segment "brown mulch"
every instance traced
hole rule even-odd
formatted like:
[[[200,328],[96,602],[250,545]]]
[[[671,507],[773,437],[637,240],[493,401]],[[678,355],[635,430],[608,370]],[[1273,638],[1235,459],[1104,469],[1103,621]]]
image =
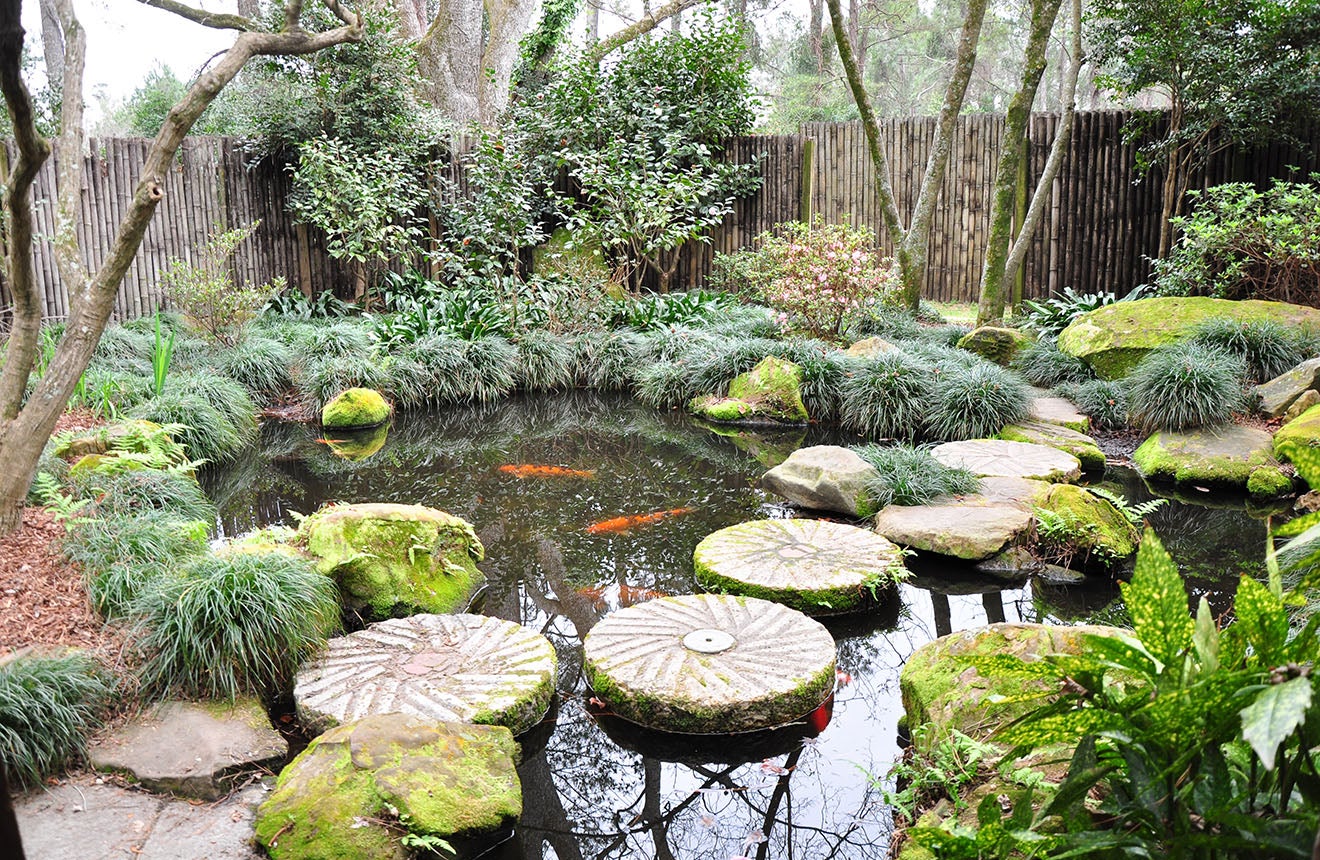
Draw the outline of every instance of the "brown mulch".
[[[70,646],[91,649],[112,660],[121,650],[121,634],[103,624],[90,605],[80,572],[61,556],[55,546],[65,529],[46,509],[30,506],[24,509],[21,528],[15,533],[0,537],[0,655],[28,646]],[[75,410],[63,414],[55,432],[89,429],[105,423],[88,410]]]

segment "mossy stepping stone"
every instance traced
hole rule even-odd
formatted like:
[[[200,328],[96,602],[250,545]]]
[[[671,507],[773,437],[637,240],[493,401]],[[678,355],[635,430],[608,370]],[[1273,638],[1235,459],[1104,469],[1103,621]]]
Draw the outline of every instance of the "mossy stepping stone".
[[[1078,458],[1068,453],[1046,445],[1022,442],[984,439],[944,443],[931,449],[931,455],[943,465],[967,469],[979,477],[1008,477],[1061,482],[1075,482],[1081,475],[1081,464]]]
[[[868,530],[829,521],[809,519],[754,520],[717,531],[701,541],[693,554],[697,581],[708,590],[769,599],[811,615],[837,614],[858,610],[874,603],[875,594],[907,576],[901,549],[886,539]]]
[[[1083,469],[1089,472],[1104,471],[1106,458],[1095,439],[1065,425],[1038,421],[1027,421],[1020,424],[1008,425],[1002,428],[998,435],[1000,439],[1049,446],[1077,457]]]
[[[363,630],[330,640],[325,655],[301,669],[296,678],[294,696],[299,719],[313,731],[379,714],[402,713],[437,721],[456,721],[505,726],[518,735],[538,723],[548,710],[555,688],[557,654],[547,639],[517,624],[492,617],[464,614],[460,615],[420,615],[376,623]]]
[[[782,725],[808,715],[829,697],[834,688],[836,652],[834,639],[820,623],[795,610],[771,601],[727,595],[701,594],[657,599],[610,614],[584,638],[584,672],[593,690],[620,717],[648,727],[671,732],[702,734],[747,732]]]

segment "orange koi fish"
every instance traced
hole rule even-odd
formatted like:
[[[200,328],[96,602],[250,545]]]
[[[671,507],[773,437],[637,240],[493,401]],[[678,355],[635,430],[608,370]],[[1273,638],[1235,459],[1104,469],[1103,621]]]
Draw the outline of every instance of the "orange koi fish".
[[[636,515],[627,515],[613,518],[595,523],[585,528],[587,534],[604,534],[625,532],[637,526],[650,525],[664,520],[668,518],[679,516],[692,512],[692,508],[683,507],[668,510]]]
[[[498,467],[499,472],[521,479],[536,478],[560,478],[593,479],[595,475],[595,470],[581,470],[549,465],[523,464],[506,464]]]
[[[313,440],[315,443],[331,445],[344,443],[346,440],[323,438],[317,438]]]

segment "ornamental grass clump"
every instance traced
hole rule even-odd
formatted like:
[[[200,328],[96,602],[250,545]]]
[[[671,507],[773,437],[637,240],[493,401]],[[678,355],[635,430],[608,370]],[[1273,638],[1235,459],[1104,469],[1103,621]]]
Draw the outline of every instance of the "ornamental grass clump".
[[[1083,383],[1064,383],[1054,387],[1054,392],[1069,400],[1084,414],[1090,418],[1092,426],[1098,429],[1118,429],[1127,425],[1128,415],[1128,394],[1123,382],[1106,380],[1091,380]]]
[[[824,341],[809,339],[801,339],[782,342],[781,347],[783,356],[798,365],[802,373],[800,388],[803,403],[812,419],[823,421],[835,421],[839,415],[842,385],[849,375],[856,372],[862,361],[850,356]]]
[[[1082,383],[1094,378],[1092,371],[1081,359],[1064,353],[1059,350],[1055,341],[1050,338],[1031,343],[1017,354],[1013,361],[1012,367],[1024,376],[1027,381],[1033,385],[1049,388],[1065,383]]]
[[[1258,384],[1279,376],[1317,353],[1318,344],[1315,336],[1271,320],[1245,322],[1229,319],[1213,319],[1198,326],[1191,339],[1196,343],[1237,356],[1245,364],[1247,381]]]
[[[841,424],[869,438],[894,438],[913,439],[921,432],[931,397],[933,379],[929,369],[901,352],[889,352],[857,363],[852,372],[844,376],[839,385]]]
[[[367,388],[380,390],[388,388],[391,380],[386,364],[379,356],[366,352],[351,352],[342,354],[333,354],[310,361],[300,375],[298,381],[299,390],[308,405],[318,412],[332,399],[341,392],[350,388]]]
[[[878,509],[892,504],[908,506],[924,505],[946,496],[972,494],[980,489],[980,480],[967,469],[947,466],[935,459],[926,448],[903,445],[884,446],[866,445],[852,449],[864,460],[877,470],[878,475],[867,483],[866,490],[870,499]]]
[[[1193,342],[1182,342],[1153,351],[1142,360],[1126,381],[1130,417],[1135,425],[1147,432],[1211,427],[1228,422],[1233,412],[1243,407],[1242,378],[1246,370],[1243,360],[1238,356]]]
[[[141,598],[136,608],[140,615],[139,646],[145,657],[141,675],[146,688],[159,694],[172,690],[192,695],[230,699],[251,691],[268,697],[286,691],[300,664],[320,650],[340,619],[337,593],[332,579],[318,572],[310,562],[280,553],[236,553],[205,557],[174,573],[161,577]]]
[[[217,513],[215,507],[194,478],[180,473],[147,469],[142,469],[110,475],[89,473],[72,481],[73,492],[80,498],[92,500],[92,504],[81,511],[84,516],[106,519],[135,516],[152,511],[166,511],[185,521],[214,522]]]
[[[561,336],[542,328],[522,333],[516,345],[518,356],[518,385],[527,391],[550,391],[572,387],[574,353],[572,345]]]
[[[114,695],[113,680],[92,657],[78,651],[66,651],[61,653],[16,655],[0,664],[0,759],[10,780],[20,786],[34,786],[85,751],[87,738],[101,723],[101,711]]]
[[[651,352],[651,340],[644,335],[629,331],[594,332],[581,335],[575,338],[574,376],[578,384],[600,390],[622,390],[628,387],[635,367],[649,359]]]
[[[243,386],[253,397],[264,400],[287,390],[291,384],[289,371],[294,362],[294,351],[287,345],[276,339],[255,335],[247,335],[234,348],[222,351],[216,358],[215,365],[217,370]]]
[[[935,384],[926,423],[927,433],[931,438],[946,441],[983,438],[997,434],[1003,426],[1025,420],[1029,412],[1029,393],[1026,385],[1014,374],[994,364],[979,360],[971,367],[953,368],[940,374]]]
[[[161,394],[137,405],[128,412],[129,417],[144,419],[164,425],[181,425],[175,437],[185,447],[190,459],[212,463],[224,463],[232,460],[255,440],[257,435],[256,409],[245,389],[234,381],[222,376],[178,375],[168,379]]]
[[[474,383],[475,371],[468,358],[466,342],[448,335],[429,335],[403,347],[400,352],[401,360],[414,362],[424,368],[425,374],[408,383],[406,397],[404,388],[405,374],[396,373],[397,394],[406,406],[413,397],[421,397],[418,401],[439,404],[464,402],[476,399],[477,392]],[[408,373],[417,374],[416,367],[408,367]]]
[[[298,326],[295,330],[301,341],[299,345],[307,355],[320,357],[358,355],[370,353],[373,347],[369,329],[363,325],[345,321],[328,325],[314,325]]]
[[[502,337],[491,335],[464,342],[464,355],[472,369],[471,382],[474,400],[484,403],[499,399],[507,395],[517,384],[519,373],[519,355],[517,349]]]
[[[681,363],[669,361],[658,361],[645,364],[634,373],[633,384],[637,399],[652,407],[666,409],[681,406],[703,393],[707,393],[697,387],[689,368]]]

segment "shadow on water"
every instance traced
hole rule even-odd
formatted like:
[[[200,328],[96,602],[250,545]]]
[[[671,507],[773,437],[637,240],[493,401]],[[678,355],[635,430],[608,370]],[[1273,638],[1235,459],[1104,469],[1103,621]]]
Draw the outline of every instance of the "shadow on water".
[[[839,678],[827,725],[803,724],[749,736],[697,739],[646,731],[598,713],[582,674],[582,638],[606,613],[660,595],[693,592],[692,550],[711,531],[750,519],[793,516],[797,513],[755,485],[766,463],[781,455],[782,441],[728,436],[697,426],[681,413],[651,410],[624,396],[573,393],[397,416],[387,435],[352,445],[338,435],[328,443],[307,425],[265,424],[260,448],[231,468],[205,475],[208,491],[221,507],[219,532],[230,536],[275,523],[289,525],[326,502],[394,501],[439,507],[473,522],[486,548],[488,585],[480,610],[546,634],[558,652],[560,699],[547,721],[522,738],[524,813],[513,838],[481,855],[506,860],[601,858],[886,858],[892,822],[883,798],[883,777],[898,754],[899,671],[911,652],[939,635],[991,622],[1122,620],[1116,583],[1102,578],[1076,585],[995,581],[958,566],[925,564],[868,613],[826,621],[837,641]],[[1197,594],[1206,593],[1217,608],[1225,606],[1239,572],[1259,573],[1265,526],[1238,506],[1210,507],[1179,500],[1150,517]],[[1138,476],[1126,470],[1111,470],[1104,485],[1135,502],[1153,497]],[[553,465],[593,475],[519,478],[498,467],[523,464]],[[622,517],[669,511],[673,514],[629,530],[589,527]],[[801,444],[849,444],[849,438],[812,427]]]

